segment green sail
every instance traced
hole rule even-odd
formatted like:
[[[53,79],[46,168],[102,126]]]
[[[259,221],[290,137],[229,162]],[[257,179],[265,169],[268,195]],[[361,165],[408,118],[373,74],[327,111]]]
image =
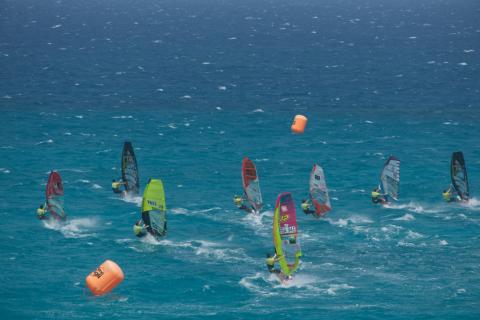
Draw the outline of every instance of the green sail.
[[[296,219],[296,212],[294,203],[291,194],[287,192],[278,195],[274,212],[273,225],[273,242],[281,271],[284,275],[289,276],[296,272],[300,262],[300,258],[302,254],[300,245],[298,239],[298,227]]]
[[[167,227],[166,210],[165,195],[162,181],[159,179],[150,179],[144,191],[142,203],[142,219],[149,233],[156,237],[162,237],[166,235]]]

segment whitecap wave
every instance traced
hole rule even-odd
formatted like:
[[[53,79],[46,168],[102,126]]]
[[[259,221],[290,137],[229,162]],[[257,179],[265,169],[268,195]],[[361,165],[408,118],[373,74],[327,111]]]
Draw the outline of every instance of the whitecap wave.
[[[392,203],[384,205],[384,208],[396,210],[401,210],[405,209],[412,212],[419,213],[437,213],[442,211],[438,208],[427,208],[423,205],[414,202],[410,202],[407,204],[398,204]]]
[[[241,220],[235,220],[240,222],[244,225],[254,230],[255,233],[259,235],[265,235],[271,231],[271,229],[265,227],[266,225],[270,226],[273,215],[273,211],[265,211],[258,214],[245,214]],[[266,224],[265,225],[264,220],[267,220]],[[239,214],[244,214],[243,212]]]
[[[201,210],[196,210],[196,212],[201,213],[209,212],[215,210],[219,210],[222,208],[218,207],[211,207],[213,208],[209,208]]]
[[[374,222],[368,217],[359,215],[352,215],[352,216],[345,218],[341,218],[337,220],[334,220],[330,218],[323,219],[333,225],[341,227],[346,227],[351,224],[370,224]]]
[[[115,242],[119,244],[128,243],[130,243],[134,241],[134,239],[128,238],[123,238],[121,239],[116,239]]]
[[[326,288],[326,293],[330,295],[336,295],[338,291],[354,289],[354,287],[347,284],[332,284],[327,290]]]
[[[411,240],[415,240],[419,239],[424,238],[424,235],[421,234],[410,230],[408,230],[406,238]]]
[[[191,242],[191,243],[195,248],[195,254],[198,255],[204,256],[210,259],[215,259],[224,262],[232,262],[245,261],[250,259],[245,253],[243,248],[225,248],[220,244],[208,241],[202,240]],[[197,243],[201,244],[198,247]]]
[[[404,215],[398,218],[393,219],[393,220],[400,221],[411,221],[415,220],[415,217],[412,215],[407,213],[407,214]]]
[[[259,213],[260,214],[254,213],[246,213],[242,219],[242,221],[246,223],[251,226],[256,227],[261,227],[263,226],[263,222],[262,221],[263,217],[268,217],[273,215],[273,212],[271,212],[265,211],[267,212]]]
[[[42,221],[45,227],[49,229],[60,231],[66,238],[82,238],[92,236],[95,234],[89,232],[94,230],[99,224],[97,218],[76,218],[63,222],[53,219],[44,220]]]
[[[390,225],[382,226],[380,230],[384,233],[388,235],[398,235],[403,228],[403,227],[395,225],[389,224]]]
[[[268,296],[276,295],[279,294],[275,292],[270,289],[271,288],[262,287],[262,283],[269,281],[268,279],[264,277],[262,273],[256,273],[255,275],[251,276],[246,276],[242,278],[239,282],[239,284],[248,290],[255,293]]]
[[[47,143],[51,143],[55,142],[51,139],[49,139],[47,140],[41,141],[35,144],[35,145],[39,145]]]
[[[297,274],[292,277],[292,279],[283,282],[279,280],[278,276],[271,274],[270,279],[275,279],[278,284],[273,287],[276,288],[306,288],[310,290],[311,291],[320,291],[320,289],[312,285],[317,282],[317,278],[316,278],[312,276],[303,274]]]
[[[134,117],[130,115],[121,115],[119,116],[112,116],[112,119],[131,119]]]
[[[173,214],[184,215],[186,215],[190,212],[187,209],[179,207],[180,208],[173,208],[169,211]]]
[[[415,247],[417,246],[413,243],[407,242],[402,240],[397,242],[397,246],[402,247],[408,247],[413,248],[411,247]]]
[[[476,198],[470,198],[468,202],[461,202],[459,203],[461,206],[471,210],[477,211],[480,210],[480,200]]]
[[[137,205],[139,207],[141,207],[142,203],[142,197],[138,195],[135,196],[127,194],[121,197],[115,198],[128,203],[133,203]]]

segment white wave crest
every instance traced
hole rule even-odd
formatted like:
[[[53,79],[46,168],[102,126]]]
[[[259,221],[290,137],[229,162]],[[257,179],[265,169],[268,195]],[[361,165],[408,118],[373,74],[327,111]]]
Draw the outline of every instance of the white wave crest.
[[[393,220],[400,221],[411,221],[415,220],[415,217],[412,215],[407,213],[407,214],[404,215],[398,218],[393,219]]]
[[[246,276],[242,278],[239,282],[239,284],[248,290],[259,294],[269,296],[275,295],[279,294],[275,292],[270,289],[271,288],[262,287],[261,284],[268,280],[264,277],[262,273],[256,273],[255,275],[251,276]]]
[[[356,215],[352,215],[352,216],[345,218],[341,218],[337,220],[336,221],[330,218],[326,218],[325,220],[331,224],[334,225],[341,227],[345,227],[351,224],[369,224],[374,222],[366,216]]]
[[[213,207],[211,208],[210,208],[202,210],[198,210],[195,212],[202,213],[209,212],[215,210],[219,210],[222,208],[218,207]]]
[[[94,235],[90,233],[98,224],[98,219],[94,218],[78,218],[69,220],[65,222],[58,221],[54,219],[43,220],[43,223],[46,228],[59,231],[67,238],[82,238]]]
[[[39,145],[47,143],[51,143],[55,142],[51,139],[49,139],[47,140],[41,141],[35,144],[35,145]]]
[[[312,291],[319,291],[319,289],[312,285],[317,282],[316,278],[312,276],[303,274],[296,274],[294,275],[293,275],[292,279],[286,281],[280,282],[280,284],[274,286],[274,288],[306,288]],[[279,280],[278,276],[271,274],[270,280],[273,276],[276,281],[280,281]]]
[[[207,257],[207,258],[219,260],[223,262],[246,261],[249,257],[245,253],[243,249],[241,248],[234,249],[230,248],[219,248],[220,244],[215,243],[207,241],[197,241],[201,244],[196,248],[195,253],[197,255],[202,255]]]
[[[398,210],[402,210],[405,209],[412,212],[419,213],[437,213],[441,211],[440,209],[436,208],[425,208],[424,206],[414,202],[410,202],[407,204],[397,204],[391,203],[383,206],[388,209]]]
[[[477,211],[480,210],[480,200],[476,198],[472,198],[467,202],[461,202],[460,204],[461,206],[471,210]]]
[[[421,234],[410,230],[408,230],[406,238],[408,239],[415,240],[420,239],[424,237],[425,236]]]
[[[181,208],[172,208],[170,211],[171,213],[176,214],[182,215],[186,215],[190,212],[187,209],[183,208],[179,207]]]
[[[326,291],[327,294],[332,295],[336,295],[338,291],[343,290],[347,290],[354,289],[354,287],[347,284],[332,284]]]
[[[133,203],[137,205],[139,207],[141,207],[142,201],[142,197],[137,195],[138,196],[134,196],[132,195],[127,194],[122,197],[117,198],[128,203]]]

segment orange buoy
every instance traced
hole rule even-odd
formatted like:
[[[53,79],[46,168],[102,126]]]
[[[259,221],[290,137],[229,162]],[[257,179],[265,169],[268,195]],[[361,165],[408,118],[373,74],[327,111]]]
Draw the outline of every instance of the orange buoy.
[[[95,296],[99,296],[105,294],[109,292],[124,280],[124,274],[121,268],[114,262],[110,260],[107,260],[99,266],[96,270],[89,274],[86,278],[86,283],[88,287]]]
[[[301,115],[296,115],[292,124],[291,129],[293,133],[300,134],[304,133],[305,128],[308,120],[305,116]]]

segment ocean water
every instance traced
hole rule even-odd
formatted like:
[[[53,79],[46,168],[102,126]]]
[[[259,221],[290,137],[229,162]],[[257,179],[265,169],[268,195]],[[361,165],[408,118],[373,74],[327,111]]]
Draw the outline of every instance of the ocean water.
[[[364,1],[344,0],[252,1],[191,0],[169,1],[62,1],[2,0],[0,6],[0,309],[3,319],[279,319],[477,319],[480,315],[480,72],[480,4],[476,1]],[[119,177],[122,145],[125,140],[133,141],[143,188],[150,177],[163,179],[168,211],[168,236],[160,241],[136,239],[131,226],[140,217],[140,198],[122,199],[110,192],[111,180]],[[265,254],[272,251],[272,217],[276,196],[285,191],[292,192],[297,208],[303,259],[294,281],[284,286],[265,270]],[[233,207],[232,196],[241,192],[241,161],[246,155],[256,163],[266,208],[259,216],[247,215]],[[334,209],[319,221],[300,212],[299,203],[307,195],[309,173],[314,162],[323,166]],[[58,170],[64,181],[67,223],[49,225],[36,219],[35,210],[44,200],[44,191],[49,170]],[[369,195],[389,154],[402,159],[400,201],[387,207],[372,206]],[[473,199],[466,205],[442,203],[441,190],[448,186],[451,152],[464,151]],[[107,258],[116,262],[124,269],[125,279],[111,294],[94,298],[85,287],[85,277]],[[304,135],[293,135],[289,128],[295,114],[304,114],[310,119]]]

